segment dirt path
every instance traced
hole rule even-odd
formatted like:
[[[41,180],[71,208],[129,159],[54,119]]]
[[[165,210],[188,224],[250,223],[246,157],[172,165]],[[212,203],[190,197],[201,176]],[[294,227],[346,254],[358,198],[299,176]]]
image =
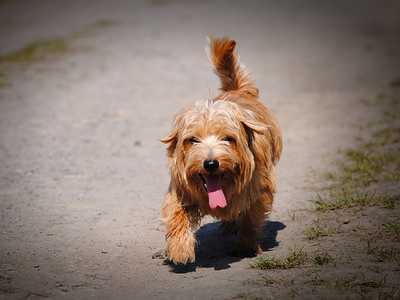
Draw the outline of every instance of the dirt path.
[[[164,246],[163,228],[159,218],[159,209],[168,181],[165,150],[158,140],[167,133],[174,114],[185,105],[199,99],[205,99],[219,87],[203,51],[206,34],[229,35],[237,40],[242,61],[248,66],[261,90],[264,100],[277,115],[285,136],[283,157],[279,167],[279,188],[273,213],[266,231],[265,248],[279,254],[293,246],[298,230],[292,219],[294,211],[308,207],[312,193],[308,188],[309,172],[324,170],[340,148],[353,144],[357,125],[369,121],[368,111],[361,103],[362,99],[376,94],[400,73],[400,34],[399,5],[394,1],[381,5],[379,1],[342,1],[329,5],[320,1],[252,3],[245,6],[226,1],[193,3],[157,0],[133,4],[128,1],[96,1],[96,5],[83,1],[33,1],[28,9],[26,2],[9,0],[0,2],[0,53],[14,53],[31,42],[62,37],[62,53],[45,55],[37,61],[24,64],[2,62],[0,71],[5,78],[0,90],[0,299],[153,299],[227,299],[258,288],[244,283],[260,276],[260,272],[249,267],[250,258],[238,259],[223,255],[225,249],[215,223],[201,228],[202,250],[197,267],[190,272],[175,273],[159,259],[152,259],[152,254]]]

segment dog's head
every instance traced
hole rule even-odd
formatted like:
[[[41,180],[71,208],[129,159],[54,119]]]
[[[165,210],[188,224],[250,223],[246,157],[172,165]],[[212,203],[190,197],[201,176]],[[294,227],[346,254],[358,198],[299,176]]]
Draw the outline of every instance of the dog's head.
[[[210,208],[225,207],[234,196],[242,191],[251,180],[255,168],[255,164],[253,144],[259,135],[263,135],[268,128],[264,125],[256,121],[255,117],[251,111],[243,110],[235,103],[221,100],[198,103],[180,114],[175,118],[175,126],[169,135],[162,140],[168,146],[167,150],[174,184],[188,193],[195,199],[202,201],[208,200]]]

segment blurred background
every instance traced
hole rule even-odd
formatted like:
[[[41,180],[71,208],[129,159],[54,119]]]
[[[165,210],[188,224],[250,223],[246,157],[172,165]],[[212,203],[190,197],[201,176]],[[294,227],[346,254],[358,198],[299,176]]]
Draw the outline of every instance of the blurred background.
[[[159,211],[168,183],[168,171],[164,146],[158,141],[168,133],[174,114],[194,101],[209,99],[216,95],[219,83],[210,66],[205,51],[207,35],[228,36],[236,40],[242,63],[249,69],[261,92],[261,98],[277,116],[284,132],[284,153],[278,168],[278,192],[270,225],[266,230],[266,242],[271,253],[282,255],[295,246],[310,243],[301,236],[305,226],[314,219],[307,210],[315,193],[315,180],[323,178],[321,173],[334,168],[338,150],[358,146],[362,137],[368,137],[369,130],[359,132],[359,128],[375,120],[382,108],[364,103],[396,92],[400,83],[400,1],[190,1],[168,0],[128,1],[38,1],[0,0],[0,299],[141,299],[145,298],[186,299],[244,299],[282,297],[304,298],[305,291],[317,298],[323,295],[361,295],[359,286],[338,291],[330,286],[305,286],[302,268],[275,274],[290,286],[256,281],[266,276],[265,271],[250,268],[251,258],[239,259],[227,255],[216,227],[203,227],[205,254],[200,252],[198,265],[181,273],[151,256],[164,247],[164,233]],[[385,265],[379,276],[390,270],[388,282],[365,293],[392,293],[398,274]],[[391,180],[390,190],[398,191],[398,182]],[[334,238],[328,248],[334,249],[338,242]],[[389,112],[399,108],[392,103]],[[358,260],[349,269],[358,268]]]

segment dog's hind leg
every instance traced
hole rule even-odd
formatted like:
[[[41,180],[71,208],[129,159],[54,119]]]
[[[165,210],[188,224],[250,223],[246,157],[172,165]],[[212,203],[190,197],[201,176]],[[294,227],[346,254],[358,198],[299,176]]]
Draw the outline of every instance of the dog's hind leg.
[[[236,235],[238,231],[238,223],[234,220],[232,221],[222,221],[220,226],[222,233],[222,234],[227,235],[233,234]]]
[[[166,251],[168,259],[175,264],[184,264],[195,261],[195,248],[196,240],[194,235],[194,231],[198,225],[199,217],[197,208],[183,206],[176,196],[173,192],[168,192],[165,201],[162,211],[163,218],[166,225]]]
[[[237,251],[241,252],[244,255],[249,255],[260,254],[262,250],[259,244],[259,239],[262,228],[266,218],[266,213],[270,212],[272,201],[272,193],[266,192],[261,194],[258,200],[252,204],[249,210],[240,217],[239,222],[239,243]]]

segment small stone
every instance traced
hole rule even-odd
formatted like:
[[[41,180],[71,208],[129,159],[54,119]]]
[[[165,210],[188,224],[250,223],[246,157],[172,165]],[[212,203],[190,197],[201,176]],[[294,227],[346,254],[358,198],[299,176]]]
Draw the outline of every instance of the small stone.
[[[350,219],[345,219],[344,221],[343,219],[343,224],[349,224],[350,223]]]
[[[156,252],[152,255],[152,259],[165,259],[167,255],[166,256],[166,252],[163,248],[162,250],[160,250]]]

